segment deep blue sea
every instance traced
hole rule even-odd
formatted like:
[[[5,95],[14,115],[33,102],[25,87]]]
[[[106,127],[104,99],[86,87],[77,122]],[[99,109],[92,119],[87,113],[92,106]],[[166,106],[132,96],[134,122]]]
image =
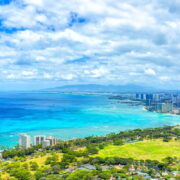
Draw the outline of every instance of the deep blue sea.
[[[167,125],[175,125],[180,124],[180,116],[163,114],[145,111],[142,106],[130,106],[126,104],[121,104],[116,100],[109,99],[107,95],[86,95],[50,93],[38,93],[32,92],[30,93],[0,93],[0,148],[8,147],[12,147],[18,143],[18,139],[19,133],[29,133],[31,136],[36,135],[53,135],[61,139],[66,139],[96,135],[102,135],[113,132],[118,132],[124,130],[137,128],[156,127]]]

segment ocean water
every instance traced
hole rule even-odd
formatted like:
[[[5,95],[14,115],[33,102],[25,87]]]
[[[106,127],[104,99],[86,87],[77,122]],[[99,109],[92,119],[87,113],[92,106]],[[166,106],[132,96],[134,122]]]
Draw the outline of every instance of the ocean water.
[[[107,95],[84,95],[70,94],[48,93],[38,93],[32,92],[30,93],[0,93],[0,148],[2,149],[6,147],[12,147],[18,144],[18,137],[20,133],[27,133],[32,136],[37,135],[52,135],[62,139],[69,139],[79,137],[84,137],[94,135],[102,135],[113,132],[118,132],[123,130],[139,128],[154,127],[158,127],[166,125],[175,125],[180,124],[180,116],[163,114],[145,111],[142,106],[130,106],[125,104],[121,104],[116,100],[109,99]]]

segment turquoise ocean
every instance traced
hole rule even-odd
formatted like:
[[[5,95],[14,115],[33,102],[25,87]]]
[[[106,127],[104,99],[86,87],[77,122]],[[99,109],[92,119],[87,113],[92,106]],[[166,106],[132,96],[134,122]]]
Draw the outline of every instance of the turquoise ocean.
[[[27,133],[32,136],[37,135],[52,135],[64,140],[80,137],[103,135],[114,132],[118,132],[124,130],[139,128],[158,127],[168,125],[176,125],[180,124],[180,116],[174,115],[155,113],[157,112],[148,112],[141,106],[132,106],[125,104],[120,104],[117,100],[109,99],[109,95],[88,95],[68,94],[37,92],[29,92],[23,93],[13,92],[0,93],[0,149],[3,149],[7,147],[12,147],[18,144],[18,137],[20,133]]]

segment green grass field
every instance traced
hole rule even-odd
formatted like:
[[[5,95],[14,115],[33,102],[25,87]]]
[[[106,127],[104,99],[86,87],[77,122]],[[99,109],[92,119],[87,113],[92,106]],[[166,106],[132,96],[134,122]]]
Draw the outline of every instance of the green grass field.
[[[26,163],[35,162],[40,166],[44,165],[47,158],[51,156],[52,155],[42,155],[44,156],[33,157],[30,159],[28,159],[25,161]],[[59,160],[59,162],[62,158],[62,153],[54,153],[58,156]]]
[[[108,157],[121,157],[128,158],[130,157],[136,159],[142,159],[161,160],[164,158],[169,156],[174,157],[172,156],[180,157],[180,141],[176,141],[164,142],[161,140],[145,140],[147,141],[143,141],[132,143],[127,143],[121,146],[109,145],[104,148],[105,149],[100,150],[98,154],[94,156],[98,156],[103,158]]]

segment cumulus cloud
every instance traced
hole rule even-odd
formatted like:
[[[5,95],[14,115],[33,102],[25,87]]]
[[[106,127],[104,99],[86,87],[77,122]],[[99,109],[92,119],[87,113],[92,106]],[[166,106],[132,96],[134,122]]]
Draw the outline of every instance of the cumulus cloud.
[[[102,67],[100,68],[89,70],[84,70],[84,73],[90,76],[95,78],[99,78],[105,76],[107,73],[108,75],[108,70]]]
[[[180,43],[180,34],[179,30],[180,24],[180,5],[178,0],[172,0],[171,3],[167,0],[155,0],[149,1],[129,0],[125,1],[119,0],[98,0],[94,1],[74,0],[65,1],[47,0],[14,0],[7,3],[0,5],[0,76],[2,81],[7,83],[12,80],[19,81],[25,81],[31,83],[35,80],[41,82],[48,82],[53,81],[57,84],[74,83],[126,84],[130,83],[167,86],[168,82],[173,87],[180,88],[180,83],[177,79],[180,75]]]
[[[156,74],[155,70],[148,68],[150,69],[146,69],[144,72],[146,75],[155,76]]]

